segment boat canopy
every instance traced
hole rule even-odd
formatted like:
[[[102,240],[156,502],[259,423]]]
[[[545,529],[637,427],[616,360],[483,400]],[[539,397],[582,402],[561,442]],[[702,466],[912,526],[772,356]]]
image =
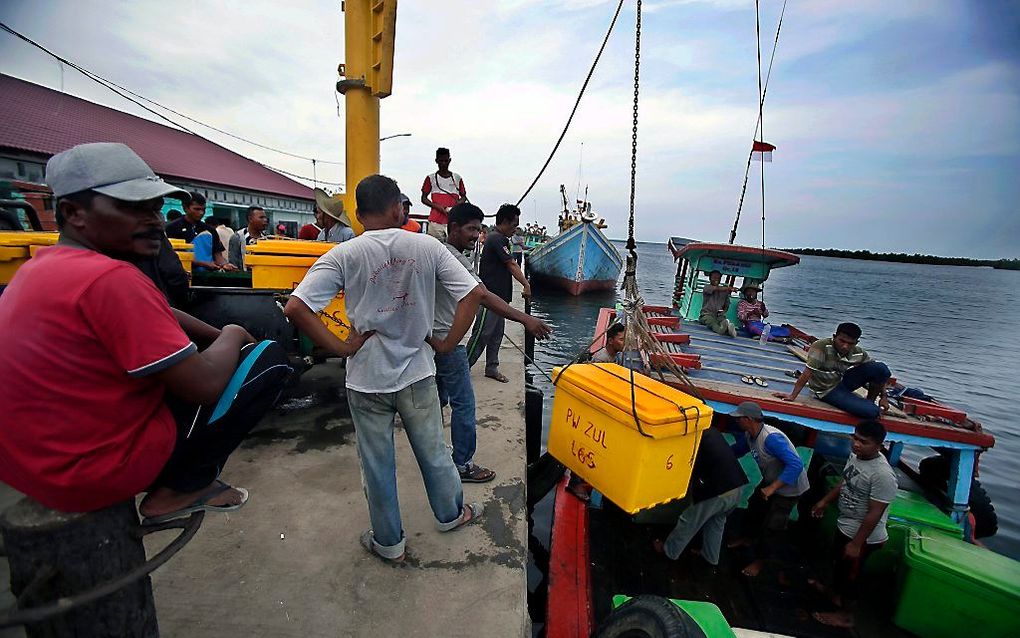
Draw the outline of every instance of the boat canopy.
[[[718,270],[724,275],[727,285],[732,285],[737,277],[742,277],[741,285],[760,285],[767,280],[772,269],[796,265],[800,260],[799,256],[784,251],[737,245],[700,242],[680,237],[671,237],[667,248],[678,262],[673,299],[673,306],[684,319],[697,320],[700,313],[702,298],[701,291],[707,283],[707,272]],[[728,318],[736,324],[736,303],[731,303],[728,309]]]

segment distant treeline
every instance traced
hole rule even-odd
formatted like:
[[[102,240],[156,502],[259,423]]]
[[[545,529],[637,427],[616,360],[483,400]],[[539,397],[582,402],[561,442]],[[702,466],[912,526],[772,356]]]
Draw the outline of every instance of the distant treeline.
[[[958,257],[943,257],[931,255],[898,253],[876,253],[866,250],[849,250],[805,248],[793,248],[784,250],[797,254],[844,258],[852,259],[937,265],[970,266],[982,266],[1008,270],[1020,270],[1020,259],[983,260]]]

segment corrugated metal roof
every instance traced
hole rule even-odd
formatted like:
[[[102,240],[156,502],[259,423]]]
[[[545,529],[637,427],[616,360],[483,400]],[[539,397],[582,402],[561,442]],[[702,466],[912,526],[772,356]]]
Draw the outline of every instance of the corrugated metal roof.
[[[312,189],[204,138],[0,73],[0,147],[51,155],[81,143],[98,142],[120,142],[128,145],[151,166],[156,173],[170,181],[176,178],[310,200],[314,198]]]

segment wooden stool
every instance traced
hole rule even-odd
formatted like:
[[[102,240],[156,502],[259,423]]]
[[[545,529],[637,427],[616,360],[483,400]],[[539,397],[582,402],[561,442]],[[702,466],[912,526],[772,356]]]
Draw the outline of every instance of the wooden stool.
[[[159,635],[149,573],[167,560],[194,535],[202,521],[203,513],[161,525],[141,527],[133,499],[102,510],[86,513],[68,513],[52,510],[27,497],[0,514],[0,529],[10,564],[12,593],[18,597],[18,610],[5,617],[0,615],[0,627],[24,624],[29,638],[44,638],[89,636],[99,638],[130,637],[149,638]],[[146,533],[176,527],[184,528],[184,532],[147,563],[142,538]]]

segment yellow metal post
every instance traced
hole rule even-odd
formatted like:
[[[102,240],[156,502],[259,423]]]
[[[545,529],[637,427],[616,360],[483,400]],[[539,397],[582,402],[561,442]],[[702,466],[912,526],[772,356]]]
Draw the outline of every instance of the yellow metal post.
[[[337,90],[345,95],[346,113],[346,192],[343,196],[344,208],[351,220],[354,232],[359,234],[364,230],[355,214],[356,206],[354,192],[359,181],[365,177],[379,172],[380,99],[389,95],[392,87],[392,67],[395,33],[396,0],[348,0],[342,4],[345,15],[345,63],[340,66],[342,78],[337,85]]]

